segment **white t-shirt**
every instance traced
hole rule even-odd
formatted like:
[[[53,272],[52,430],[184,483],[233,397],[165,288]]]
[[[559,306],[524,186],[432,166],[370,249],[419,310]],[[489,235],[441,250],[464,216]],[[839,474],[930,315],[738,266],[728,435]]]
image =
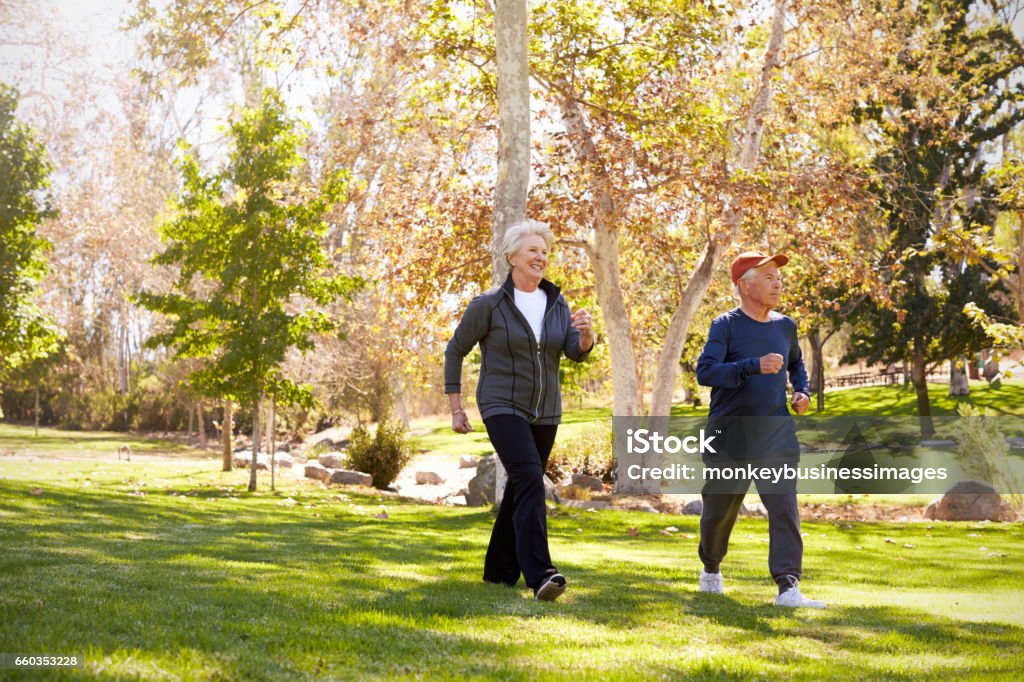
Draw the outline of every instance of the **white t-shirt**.
[[[515,304],[525,317],[534,333],[535,339],[539,345],[541,337],[543,320],[547,302],[547,294],[539,287],[532,292],[521,291],[517,287],[514,291]]]

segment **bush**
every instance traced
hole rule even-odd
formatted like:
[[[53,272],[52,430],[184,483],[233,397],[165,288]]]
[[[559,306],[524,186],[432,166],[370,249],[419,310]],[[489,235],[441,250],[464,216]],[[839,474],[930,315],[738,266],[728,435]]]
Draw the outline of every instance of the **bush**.
[[[347,460],[349,468],[372,475],[374,488],[384,489],[394,481],[402,470],[414,458],[411,445],[406,438],[406,429],[399,420],[392,421],[384,420],[379,425],[372,439],[368,430],[361,426],[354,427],[350,437],[350,444],[347,454]]]
[[[551,479],[557,483],[576,473],[594,476],[605,482],[612,482],[612,476],[616,463],[613,452],[613,436],[611,426],[608,422],[601,422],[578,437],[556,442],[547,463],[546,472]]]

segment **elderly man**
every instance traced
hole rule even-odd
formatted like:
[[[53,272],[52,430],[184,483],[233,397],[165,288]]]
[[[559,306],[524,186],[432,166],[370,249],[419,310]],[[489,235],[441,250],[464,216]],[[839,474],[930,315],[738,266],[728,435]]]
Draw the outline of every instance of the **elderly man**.
[[[708,431],[721,434],[716,442],[720,444],[717,454],[705,454],[706,467],[718,467],[753,462],[760,466],[795,465],[800,456],[794,423],[787,408],[787,372],[794,389],[789,403],[797,414],[805,413],[809,404],[807,375],[798,343],[797,326],[793,319],[773,311],[779,302],[782,286],[779,269],[788,262],[788,257],[753,251],[740,254],[731,265],[731,277],[741,305],[713,320],[707,341],[697,364],[698,383],[712,387]],[[799,587],[803,552],[795,480],[775,483],[759,480],[755,482],[769,519],[769,570],[778,587],[777,606],[825,608],[823,603],[803,597]],[[700,591],[716,593],[724,592],[720,565],[727,552],[729,538],[751,480],[743,479],[704,484],[699,555],[704,567],[700,579]]]

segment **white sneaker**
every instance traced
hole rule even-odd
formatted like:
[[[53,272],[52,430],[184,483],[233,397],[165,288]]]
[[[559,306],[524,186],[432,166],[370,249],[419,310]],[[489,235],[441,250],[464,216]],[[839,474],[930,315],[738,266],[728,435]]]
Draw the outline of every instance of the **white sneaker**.
[[[702,569],[700,580],[699,590],[702,592],[720,594],[724,593],[724,585],[723,578],[721,573],[709,573]]]
[[[780,595],[776,596],[774,605],[793,608],[803,607],[806,608],[816,608],[823,609],[827,607],[824,602],[807,598],[801,592],[798,585],[798,580],[794,578],[790,578],[791,587]]]

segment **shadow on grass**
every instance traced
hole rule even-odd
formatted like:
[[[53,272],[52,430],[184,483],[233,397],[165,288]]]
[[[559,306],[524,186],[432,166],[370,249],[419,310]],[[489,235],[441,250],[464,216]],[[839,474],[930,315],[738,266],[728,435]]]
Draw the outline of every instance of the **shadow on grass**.
[[[932,679],[940,675],[1011,672],[1024,637],[1021,627],[989,623],[968,623],[904,608],[862,607],[798,613],[693,591],[691,545],[660,544],[654,538],[620,538],[614,526],[621,518],[554,518],[552,532],[565,538],[575,523],[588,524],[588,541],[564,553],[572,588],[565,602],[545,605],[526,598],[527,592],[483,583],[479,574],[493,516],[488,512],[389,504],[390,519],[374,519],[375,500],[337,495],[309,500],[313,508],[279,506],[277,497],[255,497],[234,502],[223,498],[135,497],[104,491],[81,492],[48,486],[37,496],[8,481],[0,481],[3,551],[0,562],[0,651],[89,651],[88,659],[112,658],[110,677],[125,677],[124,659],[150,660],[156,667],[192,666],[190,676],[259,679],[378,676],[495,677],[515,680],[573,676],[570,665],[582,650],[601,675],[624,678],[699,676],[745,679],[760,672],[820,677],[884,675],[886,656],[946,656],[928,669],[898,671],[902,679]],[[711,659],[692,651],[673,657],[671,647],[708,635]],[[824,668],[839,651],[845,662],[841,671]],[[742,562],[761,562],[760,552],[743,551]],[[620,648],[617,658],[603,654],[609,641]],[[646,533],[665,521],[653,519],[640,524]],[[872,571],[869,565],[850,578],[858,580]],[[943,569],[941,557],[930,570],[938,576]],[[622,560],[597,557],[597,548]]]

